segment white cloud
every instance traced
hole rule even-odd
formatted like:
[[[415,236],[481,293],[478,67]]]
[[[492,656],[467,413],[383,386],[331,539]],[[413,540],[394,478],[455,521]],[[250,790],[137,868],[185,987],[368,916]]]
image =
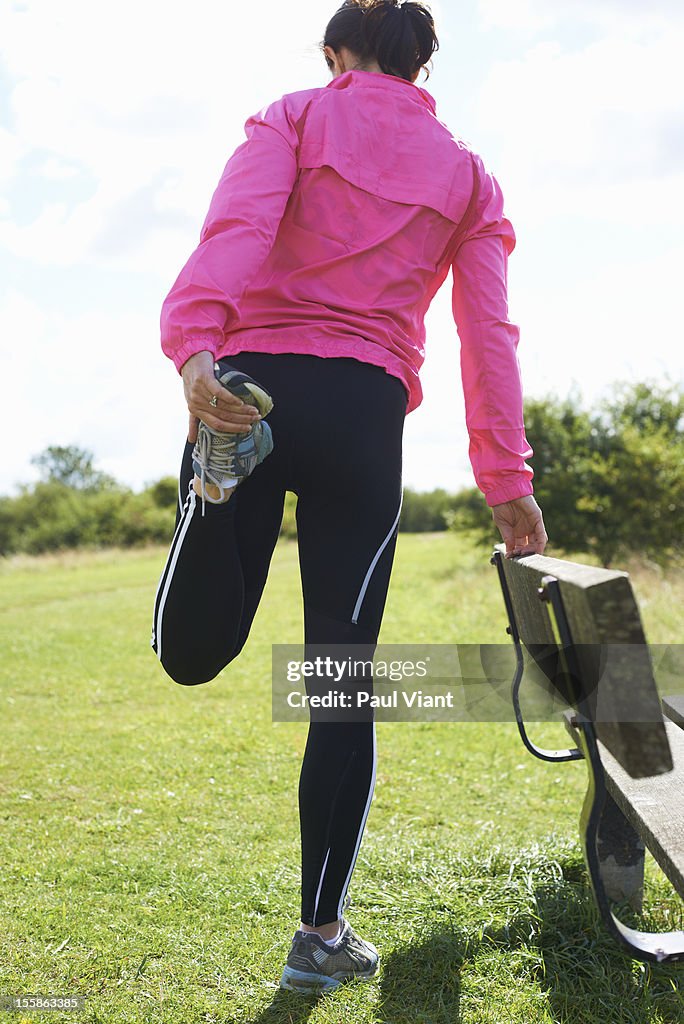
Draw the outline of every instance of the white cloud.
[[[507,0],[479,0],[478,9],[479,22],[484,29],[498,28],[511,29],[528,32],[533,32],[543,28],[550,23],[552,16],[535,0],[519,0],[514,5]]]
[[[521,327],[520,359],[526,396],[547,393],[566,395],[575,381],[586,402],[599,403],[616,380],[665,379],[680,372],[682,336],[678,323],[679,268],[684,265],[682,195],[684,180],[680,134],[673,127],[681,122],[681,91],[676,77],[682,32],[646,42],[609,37],[576,52],[565,53],[555,41],[538,44],[518,59],[493,67],[480,95],[479,115],[500,144],[499,176],[520,244],[510,260],[511,312]]]
[[[654,254],[647,252],[619,265],[594,263],[586,267],[578,265],[574,279],[560,276],[553,287],[539,288],[531,275],[515,290],[515,314],[521,325],[520,357],[526,394],[555,393],[562,396],[569,394],[572,383],[576,382],[586,402],[599,403],[607,388],[620,379],[633,380],[677,378],[684,385],[681,357],[682,335],[673,325],[677,323],[680,268],[684,260],[684,248],[680,246]]]
[[[625,37],[615,30],[580,49],[566,51],[556,38],[538,42],[515,58],[491,65],[475,103],[475,119],[484,125],[499,154],[495,171],[503,186],[509,210],[527,227],[581,217],[596,224],[601,222],[667,225],[682,221],[679,202],[684,174],[684,147],[680,130],[683,103],[680,81],[680,55],[684,46],[684,22],[646,40]]]
[[[20,138],[0,125],[0,185],[4,186],[8,182],[12,180],[16,174],[19,162],[27,151],[27,147]]]
[[[4,178],[16,175],[22,155],[34,150],[49,152],[48,174],[55,179],[55,167],[78,166],[98,183],[94,196],[72,207],[46,202],[31,224],[2,224],[0,244],[19,256],[35,252],[42,263],[65,265],[89,258],[107,265],[110,252],[103,239],[126,230],[121,210],[146,200],[154,212],[156,190],[162,191],[171,229],[178,227],[177,212],[191,216],[199,228],[227,157],[241,140],[245,118],[284,92],[327,82],[327,72],[315,46],[325,26],[319,5],[311,0],[285,8],[277,4],[264,8],[258,24],[259,45],[255,48],[255,9],[247,5],[219,5],[209,0],[193,3],[192,15],[159,2],[142,3],[126,0],[106,8],[79,0],[62,0],[54,6],[31,0],[21,7],[0,8],[0,58],[15,82],[9,97],[13,129],[0,135]],[[175,191],[167,187],[169,177],[180,183]]]
[[[170,362],[159,358],[157,316],[107,311],[70,316],[60,312],[45,312],[38,302],[14,289],[5,295],[0,306],[0,336],[22,340],[7,346],[2,365],[8,386],[3,398],[1,430],[8,442],[0,476],[0,491],[6,493],[14,484],[36,478],[29,466],[30,457],[52,444],[76,444],[96,453],[98,465],[124,481],[137,486],[176,469],[187,419],[180,380]]]
[[[508,0],[479,0],[477,8],[479,22],[484,29],[498,28],[525,34],[536,33],[563,24],[563,27],[587,24],[609,31],[619,29],[621,33],[639,35],[654,29],[665,29],[684,16],[680,0],[651,0],[647,4],[642,0],[555,0],[551,5],[545,0],[518,0],[513,4]]]
[[[674,33],[647,44],[620,38],[606,37],[576,52],[564,52],[558,40],[540,42],[516,59],[493,65],[480,91],[478,111],[491,131],[500,134],[527,164],[542,170],[549,164],[557,168],[565,167],[568,179],[580,168],[594,165],[598,159],[608,160],[612,174],[623,172],[625,164],[652,152],[663,121],[673,123],[682,113],[682,93],[678,60],[684,40],[684,34]]]
[[[426,320],[426,359],[420,374],[423,393],[423,404],[407,417],[404,430],[403,463],[404,486],[420,490],[428,490],[440,486],[452,491],[476,486],[468,457],[468,436],[465,424],[465,411],[460,370],[460,345],[451,310],[451,278],[449,277],[433,301]]]
[[[46,179],[55,181],[66,180],[79,176],[79,168],[75,165],[64,162],[55,157],[50,157],[38,168],[37,173]]]

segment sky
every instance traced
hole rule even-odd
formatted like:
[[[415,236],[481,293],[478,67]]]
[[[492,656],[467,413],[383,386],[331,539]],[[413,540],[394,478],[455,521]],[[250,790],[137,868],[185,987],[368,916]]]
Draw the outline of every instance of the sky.
[[[49,445],[77,445],[94,453],[96,466],[136,489],[178,470],[188,420],[180,376],[159,347],[159,312],[170,287],[195,247],[215,186],[230,155],[243,140],[246,119],[285,93],[325,85],[330,79],[318,43],[338,3],[256,1],[250,5],[198,0],[187,6],[154,0],[123,0],[105,5],[79,0],[0,0],[0,334],[5,372],[0,416],[4,441],[0,472],[0,495],[38,478],[30,459]],[[684,160],[683,99],[684,7],[679,0],[494,0],[431,3],[440,43],[429,79],[417,79],[437,101],[437,117],[478,152],[501,185],[518,242],[509,260],[509,317],[521,328],[518,352],[525,398],[579,396],[583,406],[597,410],[622,382],[683,383],[682,318],[677,315],[684,259]],[[449,275],[428,312],[423,404],[407,417],[404,434],[404,485],[417,489],[473,487]]]

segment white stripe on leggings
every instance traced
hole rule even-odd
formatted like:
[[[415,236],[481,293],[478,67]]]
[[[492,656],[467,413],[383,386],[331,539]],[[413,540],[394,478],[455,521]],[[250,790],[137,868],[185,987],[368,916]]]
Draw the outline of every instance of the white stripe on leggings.
[[[163,588],[165,582],[168,569],[175,547],[180,532],[182,528],[185,509],[180,502],[180,483],[179,485],[179,501],[180,513],[169,548],[165,565],[160,575],[153,606],[154,610],[153,617],[153,643],[157,614],[157,603],[160,593]],[[189,492],[186,501],[186,508],[189,504],[190,498]]]
[[[315,926],[320,895],[330,852],[330,848],[328,848],[322,869],[318,887],[316,894],[313,913],[313,922]]]
[[[381,555],[390,540],[399,521],[403,500],[403,488],[402,490],[399,503],[399,508],[395,520],[387,535],[378,549],[370,565],[363,582],[352,614],[352,623],[357,624],[362,604],[374,570]]]
[[[343,905],[356,861],[373,796],[376,778],[377,758],[376,725],[375,719],[373,719],[373,749],[372,772],[367,801],[359,829],[356,845],[349,869],[340,897],[337,909],[337,914],[339,920],[343,915]]]
[[[185,519],[180,519],[171,547],[167,572],[165,568],[160,581],[160,588],[164,579],[162,594],[156,618],[154,622],[154,633],[156,640],[158,658],[161,662],[162,650],[162,635],[163,613],[171,582],[183,542],[192,519],[196,505],[196,493],[192,487],[189,492],[185,514]]]

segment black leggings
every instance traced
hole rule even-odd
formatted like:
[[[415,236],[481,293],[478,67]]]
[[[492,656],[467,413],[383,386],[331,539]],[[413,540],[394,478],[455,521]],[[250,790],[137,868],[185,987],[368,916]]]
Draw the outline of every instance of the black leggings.
[[[264,587],[281,524],[286,490],[297,494],[296,520],[304,611],[305,644],[362,644],[364,659],[375,649],[384,610],[395,548],[402,495],[402,441],[407,399],[403,383],[380,367],[344,357],[324,358],[312,355],[245,352],[227,357],[227,362],[256,379],[271,395],[275,405],[268,418],[275,448],[223,505],[208,505],[203,519],[201,502],[192,489],[191,443],[185,445],[180,478],[177,526],[155,600],[152,645],[166,671],[178,684],[193,685],[211,680],[240,653],[246,641]],[[340,918],[374,791],[376,758],[375,723],[372,713],[363,721],[310,721],[299,786],[302,863],[301,921],[315,927]]]

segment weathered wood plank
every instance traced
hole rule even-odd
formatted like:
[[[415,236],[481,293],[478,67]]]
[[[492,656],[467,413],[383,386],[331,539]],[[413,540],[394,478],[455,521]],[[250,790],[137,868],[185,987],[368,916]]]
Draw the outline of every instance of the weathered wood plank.
[[[605,773],[607,790],[628,821],[644,841],[647,847],[680,895],[684,896],[684,787],[681,782],[684,775],[684,731],[672,723],[664,721],[663,726],[668,738],[673,761],[673,771],[650,778],[632,778],[604,744],[598,739],[599,752]],[[564,714],[566,727],[575,743],[579,742],[579,731],[570,723],[571,713]]]
[[[607,569],[550,557],[545,555],[531,555],[520,558],[504,559],[504,567],[517,566],[522,566],[533,569],[541,576],[551,574],[570,583],[574,582],[581,586],[591,586],[605,581],[624,577],[628,577],[628,573],[622,570]],[[499,543],[493,547],[505,555],[505,543]]]
[[[633,777],[646,777],[670,771],[672,764],[661,708],[640,615],[628,574],[622,571],[602,569],[538,555],[515,559],[503,559],[503,572],[513,603],[516,623],[523,644],[535,658],[543,655],[543,669],[565,701],[572,705],[573,683],[557,665],[561,639],[557,636],[549,602],[540,600],[539,590],[543,577],[548,575],[558,580],[562,600],[576,649],[582,681],[590,695],[590,712],[600,739]],[[503,553],[506,548],[502,543],[495,548]]]

